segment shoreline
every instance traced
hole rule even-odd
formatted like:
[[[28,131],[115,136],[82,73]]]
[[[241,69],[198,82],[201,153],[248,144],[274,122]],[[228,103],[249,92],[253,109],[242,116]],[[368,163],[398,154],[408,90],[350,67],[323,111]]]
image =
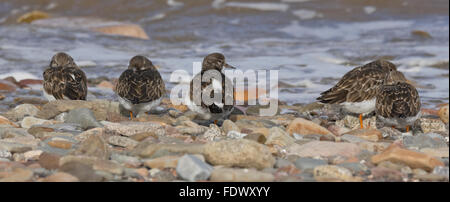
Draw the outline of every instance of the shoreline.
[[[259,106],[248,107],[248,114],[244,115],[236,111],[227,119],[217,125],[198,121],[195,114],[182,105],[174,106],[166,97],[157,110],[153,110],[151,114],[129,120],[126,114],[119,111],[118,102],[109,100],[99,99],[88,101],[64,101],[42,102],[38,99],[22,99],[22,103],[0,114],[0,164],[3,168],[0,181],[174,181],[385,181],[448,181],[448,124],[443,123],[439,116],[440,111],[431,109],[421,110],[425,114],[413,130],[413,136],[388,127],[377,128],[375,116],[365,117],[364,124],[368,129],[359,129],[358,117],[340,114],[338,109],[331,106],[313,103],[300,106],[279,104],[279,108],[282,113],[272,117],[256,117]]]

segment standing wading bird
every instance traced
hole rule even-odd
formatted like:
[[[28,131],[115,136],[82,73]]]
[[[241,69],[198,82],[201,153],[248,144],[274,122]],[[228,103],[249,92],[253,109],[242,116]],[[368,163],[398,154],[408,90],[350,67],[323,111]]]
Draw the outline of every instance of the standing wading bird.
[[[49,67],[44,71],[43,75],[44,79],[43,84],[43,93],[46,98],[50,101],[63,99],[74,100],[86,100],[87,92],[87,81],[85,73],[75,64],[72,57],[65,53],[59,52],[52,57]]]
[[[346,73],[336,85],[327,91],[321,93],[321,96],[316,99],[319,101],[328,104],[340,104],[348,112],[359,114],[360,127],[364,129],[363,122],[363,116],[375,111],[376,99],[378,90],[386,81],[388,77],[394,80],[406,80],[401,72],[398,72],[395,65],[390,62],[382,60],[377,60],[353,69]]]
[[[219,53],[212,53],[205,57],[202,63],[202,70],[191,80],[190,85],[189,96],[185,96],[185,103],[191,111],[196,112],[201,115],[201,118],[207,120],[213,120],[216,125],[218,120],[225,118],[231,113],[234,108],[234,104],[233,88],[227,89],[231,91],[229,91],[225,88],[226,83],[233,85],[233,82],[222,73],[223,68],[227,68],[236,69],[225,62],[225,58],[223,54]],[[206,74],[206,72],[214,72],[219,73],[221,77],[221,81],[213,78],[207,81],[202,81],[202,79]],[[214,98],[214,93],[223,95],[221,101],[217,102],[217,101],[207,105],[202,98],[205,97]],[[193,82],[199,82],[200,89],[197,89]],[[200,103],[195,102],[194,96],[198,96]],[[227,99],[231,100],[233,103],[226,103],[225,100]],[[213,90],[211,90],[211,86]]]
[[[409,84],[404,81],[395,81],[389,80],[386,85],[383,85],[380,89],[376,99],[376,110],[377,118],[381,120],[385,124],[389,126],[395,127],[406,128],[406,132],[409,132],[410,126],[413,126],[414,122],[421,116],[420,110],[421,106],[420,98],[418,92],[415,87]]]
[[[131,120],[134,113],[137,117],[150,111],[154,107],[159,106],[160,103],[165,92],[165,84],[159,72],[149,59],[139,55],[132,58],[129,63],[128,69],[123,72],[120,77],[116,86],[116,91],[119,100],[120,106],[129,111]]]

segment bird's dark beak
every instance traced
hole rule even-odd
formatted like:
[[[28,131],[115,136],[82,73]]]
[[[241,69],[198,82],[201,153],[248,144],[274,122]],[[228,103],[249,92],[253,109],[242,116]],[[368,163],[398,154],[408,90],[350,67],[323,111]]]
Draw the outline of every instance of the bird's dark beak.
[[[236,69],[236,68],[226,63],[224,65],[225,68]]]

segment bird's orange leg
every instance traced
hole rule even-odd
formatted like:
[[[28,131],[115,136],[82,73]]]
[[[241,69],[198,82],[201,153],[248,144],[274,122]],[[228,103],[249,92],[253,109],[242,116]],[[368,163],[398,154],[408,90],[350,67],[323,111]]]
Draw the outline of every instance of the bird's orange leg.
[[[131,110],[130,113],[130,121],[133,117],[133,114]]]
[[[218,121],[219,120],[214,120],[214,124],[217,125]]]
[[[361,113],[359,116],[360,124],[360,128],[363,129],[364,128],[363,123],[363,116]]]
[[[406,126],[406,132],[409,132],[410,128],[410,126]]]

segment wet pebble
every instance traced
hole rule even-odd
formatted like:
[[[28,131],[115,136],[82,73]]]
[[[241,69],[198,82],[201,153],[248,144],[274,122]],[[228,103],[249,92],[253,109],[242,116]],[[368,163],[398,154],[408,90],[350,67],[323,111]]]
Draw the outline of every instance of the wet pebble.
[[[319,159],[307,158],[300,158],[295,161],[295,166],[303,172],[310,172],[312,173],[315,167],[323,165],[327,165],[327,161]]]
[[[65,119],[65,123],[70,123],[79,124],[83,130],[85,130],[93,128],[102,127],[102,126],[97,120],[94,115],[94,114],[90,109],[84,108],[78,108],[70,111],[68,113],[64,118]]]
[[[179,176],[186,180],[191,181],[207,180],[210,176],[213,169],[212,167],[195,156],[191,155],[185,155],[179,159],[177,165],[176,170]]]

